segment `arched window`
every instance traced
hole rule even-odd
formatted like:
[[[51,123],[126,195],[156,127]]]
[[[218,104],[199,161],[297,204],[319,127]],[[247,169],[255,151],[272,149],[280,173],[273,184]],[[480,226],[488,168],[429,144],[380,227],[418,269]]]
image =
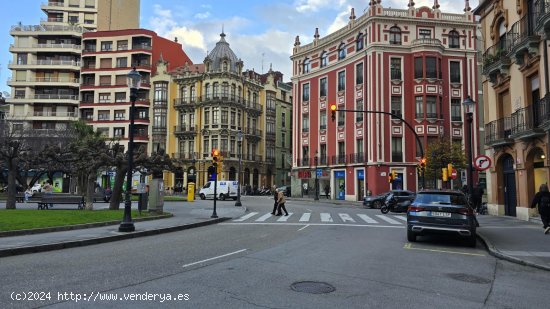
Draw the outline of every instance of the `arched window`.
[[[345,58],[346,56],[345,44],[343,43],[341,43],[338,48],[338,59],[340,60]]]
[[[219,84],[220,83],[216,82],[214,83],[213,84],[213,96],[215,99],[219,97]]]
[[[208,84],[205,84],[205,96],[207,100],[210,100],[211,99],[211,95],[210,84],[206,83]]]
[[[460,37],[458,32],[454,30],[453,30],[449,32],[448,40],[449,38],[449,48],[460,48],[460,43],[459,41]]]
[[[180,89],[180,98],[185,101],[187,98],[187,88],[186,86],[182,86]]]
[[[506,49],[506,29],[504,21],[502,20],[499,24],[499,29],[498,27],[499,33],[499,49],[504,50]]]
[[[356,40],[356,51],[362,50],[364,45],[364,38],[363,33],[359,33]]]
[[[225,83],[222,83],[222,98],[223,98],[227,99],[228,97],[229,85],[227,82],[223,82]]]
[[[191,103],[195,102],[196,98],[196,95],[195,86],[191,86],[190,89],[190,101]]]
[[[401,31],[399,27],[395,26],[394,26],[390,28],[390,39],[389,37],[390,44],[397,45],[401,45]]]
[[[321,60],[320,67],[324,67],[328,65],[328,53],[325,51],[323,51],[321,55]]]
[[[311,62],[309,58],[306,58],[303,62],[303,73],[309,73],[311,68]]]
[[[228,64],[225,60],[223,63],[223,66],[222,67],[224,72],[226,72],[228,69]]]
[[[231,97],[232,101],[235,101],[236,97],[235,99],[236,95],[236,85],[234,84],[232,84],[231,89]]]

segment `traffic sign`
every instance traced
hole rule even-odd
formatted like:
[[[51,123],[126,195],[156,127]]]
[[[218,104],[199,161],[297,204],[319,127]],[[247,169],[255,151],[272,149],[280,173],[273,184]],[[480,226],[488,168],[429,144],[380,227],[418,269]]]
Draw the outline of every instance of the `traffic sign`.
[[[317,177],[322,177],[322,168],[321,170],[320,168],[316,170],[316,173]]]
[[[491,167],[491,160],[488,156],[484,155],[480,155],[476,157],[474,161],[474,165],[477,170],[482,171],[486,170]]]
[[[451,175],[450,176],[451,179],[455,180],[457,177],[457,170],[453,168],[452,171]]]

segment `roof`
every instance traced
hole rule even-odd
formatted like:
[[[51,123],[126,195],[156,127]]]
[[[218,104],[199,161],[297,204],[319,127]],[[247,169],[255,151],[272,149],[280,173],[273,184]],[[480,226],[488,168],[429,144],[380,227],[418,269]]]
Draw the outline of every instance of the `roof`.
[[[220,35],[220,41],[217,42],[215,47],[208,55],[205,60],[210,60],[212,63],[209,70],[214,71],[221,71],[222,67],[222,60],[229,60],[229,70],[237,73],[237,63],[239,60],[226,41],[225,38],[226,34],[222,32]]]

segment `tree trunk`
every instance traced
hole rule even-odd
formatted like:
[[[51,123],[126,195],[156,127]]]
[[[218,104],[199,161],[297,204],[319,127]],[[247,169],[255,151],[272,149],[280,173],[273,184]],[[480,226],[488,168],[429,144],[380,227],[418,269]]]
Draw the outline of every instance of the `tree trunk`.
[[[117,170],[115,177],[114,185],[112,189],[112,195],[111,197],[109,209],[112,210],[116,210],[120,209],[120,205],[122,193],[122,187],[125,179],[126,173],[122,170]]]
[[[95,177],[95,173],[89,173],[87,177],[86,178],[86,184],[85,205],[85,209],[88,210],[93,210],[93,198],[95,187],[95,182],[96,178]]]
[[[16,197],[17,191],[16,184],[17,164],[15,163],[15,159],[10,158],[7,162],[8,172],[8,189],[6,205],[6,209],[16,209]]]

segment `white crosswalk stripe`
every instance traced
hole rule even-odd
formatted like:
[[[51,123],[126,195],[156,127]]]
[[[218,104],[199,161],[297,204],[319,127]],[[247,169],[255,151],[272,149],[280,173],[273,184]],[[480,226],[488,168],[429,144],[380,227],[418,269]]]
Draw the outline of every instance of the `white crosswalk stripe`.
[[[391,224],[401,224],[401,223],[388,217],[384,215],[375,215],[379,218]]]
[[[359,217],[366,222],[370,224],[377,224],[378,222],[367,215],[363,214],[357,214],[358,218]]]
[[[406,222],[407,221],[407,217],[405,216],[401,216],[395,215],[397,216],[393,216],[395,217]]]
[[[259,218],[254,221],[261,222],[265,221],[269,218],[273,216],[271,213],[266,213],[268,214],[265,214]]]
[[[248,214],[243,216],[238,219],[234,219],[233,221],[237,222],[241,222],[246,220],[256,215],[257,214],[259,213],[257,212],[252,212]]]
[[[330,214],[331,213],[321,213],[320,215],[322,223],[323,222],[333,222],[333,220]]]
[[[285,222],[294,214],[289,212],[288,215],[289,216],[284,216],[284,215],[280,217],[277,221],[280,222]]]
[[[303,213],[300,219],[298,220],[301,222],[309,222],[311,215],[311,213]]]
[[[355,223],[355,220],[349,215],[345,213],[341,213],[337,214],[339,215],[343,222],[349,222],[347,221]]]

